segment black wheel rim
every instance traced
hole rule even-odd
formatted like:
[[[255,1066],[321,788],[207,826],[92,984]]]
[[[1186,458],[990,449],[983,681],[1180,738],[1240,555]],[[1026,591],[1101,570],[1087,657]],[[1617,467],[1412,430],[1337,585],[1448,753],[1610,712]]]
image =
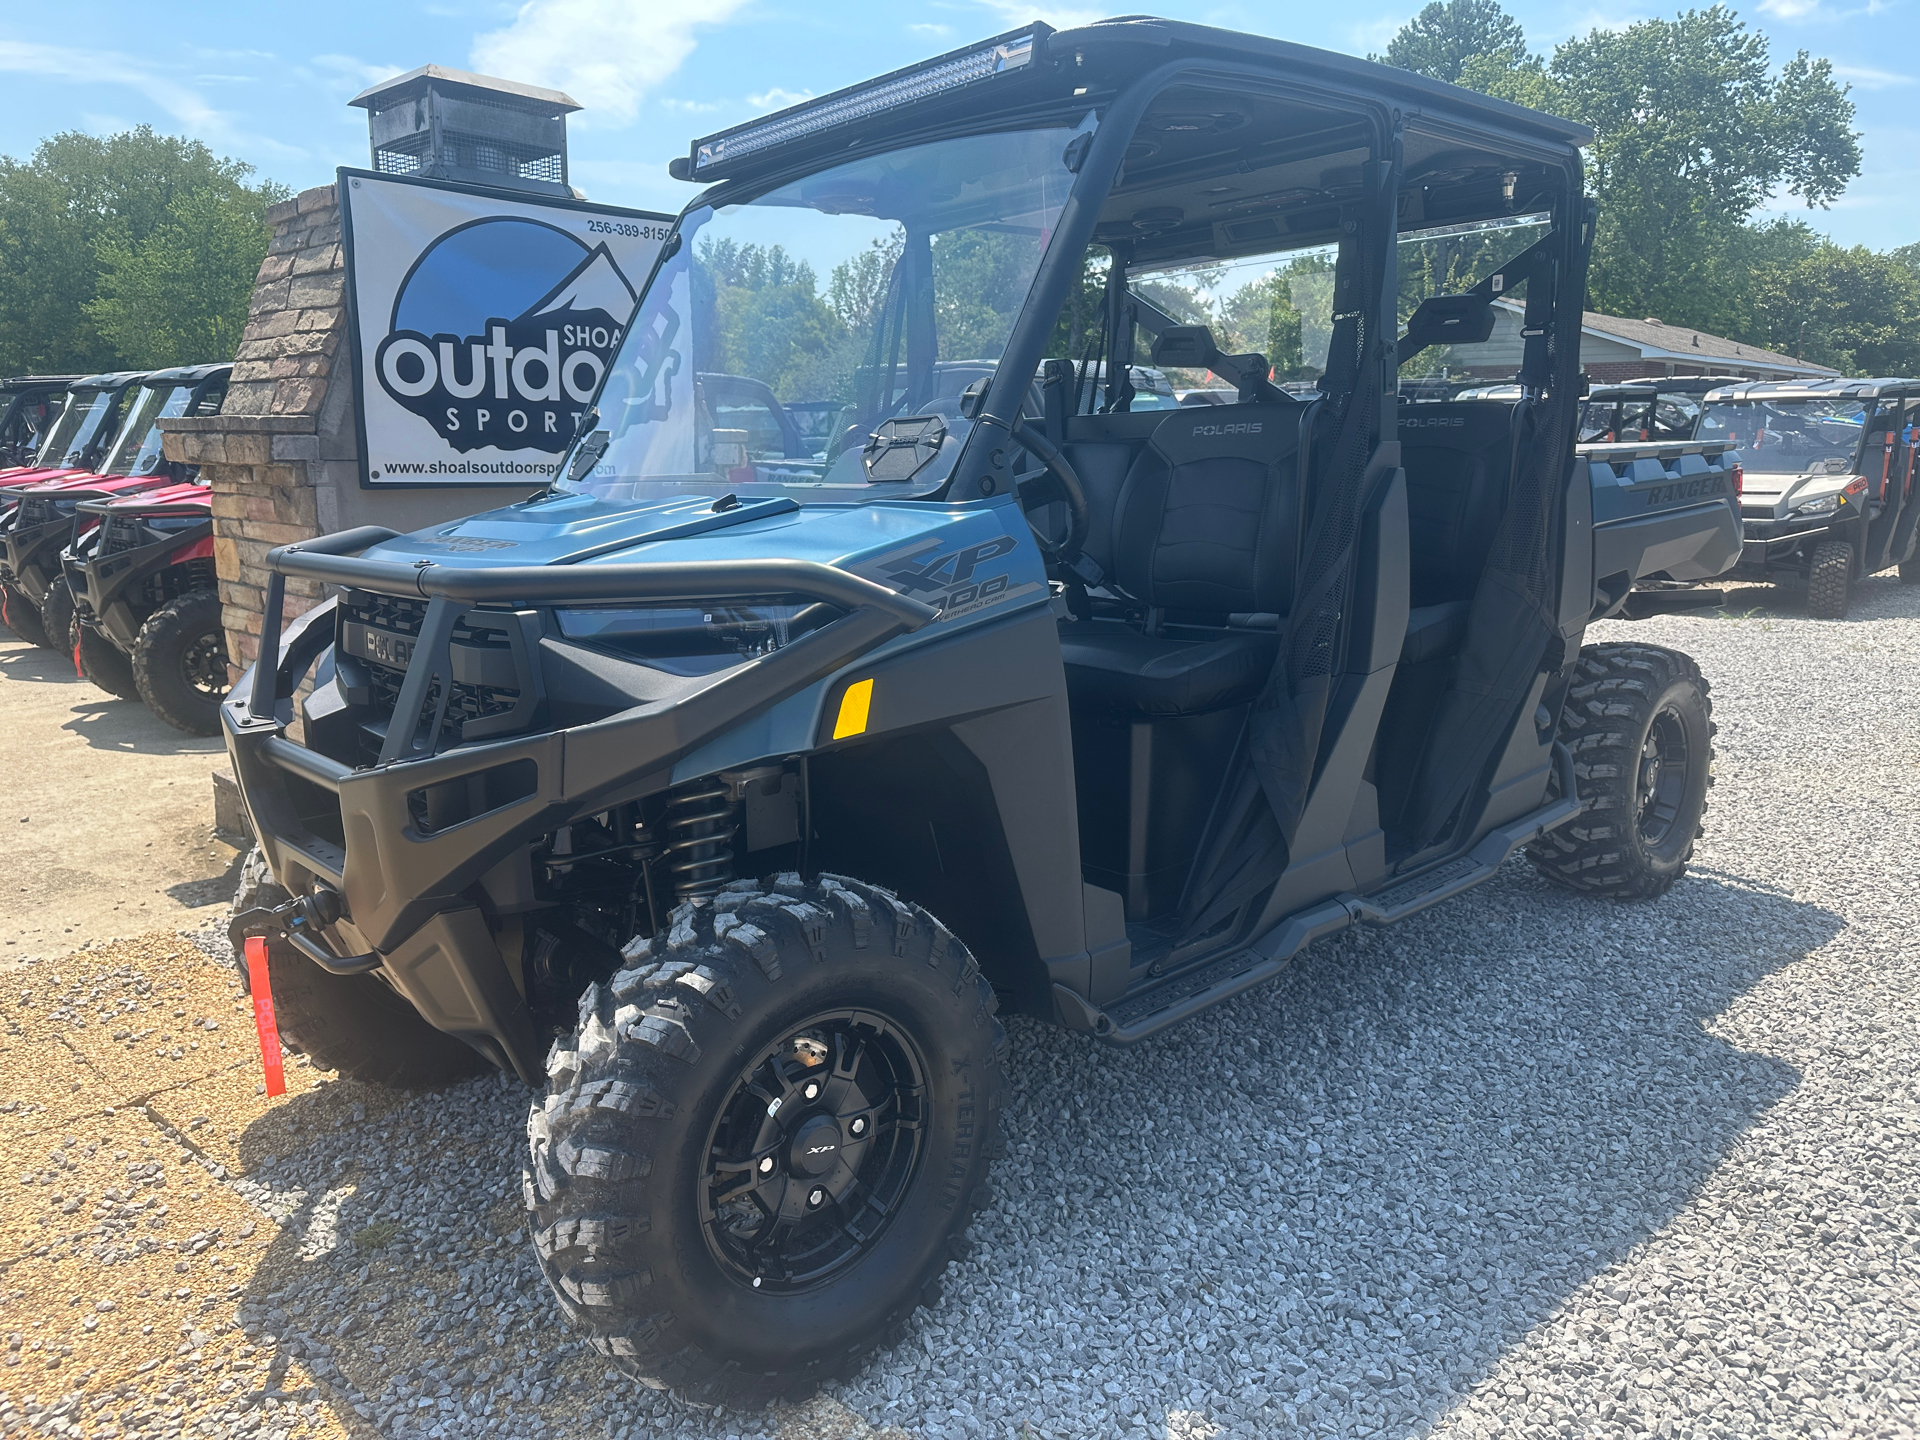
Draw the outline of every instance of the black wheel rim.
[[[195,638],[185,647],[181,662],[183,676],[190,688],[202,696],[215,700],[223,699],[228,689],[222,632],[217,631]]]
[[[1665,842],[1672,833],[1683,808],[1690,778],[1691,754],[1685,724],[1676,709],[1669,705],[1658,711],[1650,724],[1640,757],[1636,787],[1639,835],[1645,843],[1656,846]]]
[[[709,1248],[727,1275],[763,1293],[793,1293],[828,1284],[871,1251],[899,1213],[917,1175],[926,1136],[927,1072],[918,1048],[900,1027],[868,1009],[822,1012],[792,1028],[744,1067],[722,1105],[709,1139],[699,1193],[700,1217]]]

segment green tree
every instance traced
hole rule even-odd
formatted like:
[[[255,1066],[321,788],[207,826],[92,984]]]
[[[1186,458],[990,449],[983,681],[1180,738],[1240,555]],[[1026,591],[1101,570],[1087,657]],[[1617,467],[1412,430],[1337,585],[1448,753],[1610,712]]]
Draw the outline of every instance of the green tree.
[[[965,227],[933,236],[931,251],[939,360],[997,359],[1001,355],[1037,264],[1039,244],[1036,236]]]
[[[1259,353],[1267,358],[1274,380],[1312,379],[1319,372],[1304,365],[1302,345],[1302,315],[1294,303],[1287,275],[1277,271],[1271,275],[1248,282],[1229,295],[1220,306],[1226,332],[1215,341],[1230,353]]]
[[[835,266],[829,278],[826,304],[843,327],[857,336],[870,335],[876,327],[889,289],[893,273],[904,250],[904,231],[896,231],[893,235],[872,241],[870,247]]]
[[[1749,219],[1772,193],[1791,193],[1813,207],[1829,204],[1861,169],[1852,105],[1827,62],[1798,53],[1775,73],[1767,42],[1722,5],[1569,40],[1554,51],[1550,63],[1527,51],[1518,28],[1493,0],[1457,0],[1423,10],[1388,46],[1388,58],[1429,75],[1582,121],[1596,129],[1586,162],[1587,186],[1598,202],[1599,222],[1589,283],[1593,308],[1629,316],[1648,315],[1762,343],[1753,277],[1761,267],[1796,264],[1818,241],[1806,227],[1750,226]]]
[[[1797,258],[1764,266],[1754,275],[1755,343],[1853,374],[1874,375],[1920,374],[1920,274],[1897,253],[1877,254],[1860,246],[1846,249],[1824,241]]]
[[[146,126],[107,138],[72,132],[51,136],[25,161],[0,157],[0,370],[83,370],[226,358],[231,352],[266,241],[263,211],[290,193],[272,181],[250,183],[251,166],[216,155],[200,142],[157,134]],[[165,317],[145,320],[133,312],[141,303],[165,305]],[[208,349],[180,350],[171,337],[181,332]]]
[[[847,332],[817,292],[817,278],[810,264],[793,259],[780,245],[764,246],[724,238],[701,243],[693,280],[697,289],[711,287],[713,324],[696,333],[696,366],[701,371],[756,377],[768,384],[782,401],[835,398],[812,393],[820,381],[823,359],[832,354]]]
[[[1724,333],[1738,326],[1737,282],[1729,272],[1744,221],[1777,189],[1821,207],[1837,197],[1860,168],[1859,139],[1850,128],[1855,110],[1827,63],[1800,52],[1773,76],[1766,37],[1748,31],[1728,9],[1718,6],[1569,41],[1557,49],[1548,71],[1564,111],[1594,127],[1597,139],[1587,153],[1589,183],[1599,202],[1599,226],[1589,284],[1596,308],[1620,314],[1647,314]]]
[[[1372,57],[1441,81],[1472,84],[1462,76],[1472,62],[1491,66],[1491,73],[1521,67],[1532,60],[1521,25],[1501,8],[1497,0],[1433,0],[1402,27],[1388,44],[1385,56]]]
[[[177,194],[164,218],[138,246],[115,234],[95,249],[100,268],[97,297],[84,307],[100,336],[126,364],[147,367],[197,363],[233,356],[245,327],[254,280],[268,247],[269,233],[263,219],[264,198],[256,192],[197,189]]]

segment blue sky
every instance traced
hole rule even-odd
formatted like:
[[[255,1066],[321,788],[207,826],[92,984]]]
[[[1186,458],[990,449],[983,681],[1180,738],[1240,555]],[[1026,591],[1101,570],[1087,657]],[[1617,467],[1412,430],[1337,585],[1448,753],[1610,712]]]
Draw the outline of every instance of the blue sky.
[[[72,128],[104,133],[142,123],[199,138],[297,189],[330,181],[335,165],[368,163],[365,115],[344,102],[367,85],[428,61],[564,88],[588,107],[570,126],[573,180],[596,200],[675,211],[693,191],[667,177],[664,166],[691,138],[1036,18],[1064,26],[1115,12],[994,0],[848,0],[791,8],[775,0],[532,0],[523,4],[446,0],[416,6],[343,0],[314,5],[91,0],[78,8],[33,10],[46,24],[12,26],[0,42],[0,152],[24,158],[45,134]],[[1770,35],[1776,63],[1802,47],[1830,59],[1853,90],[1865,155],[1864,173],[1829,212],[1782,206],[1843,243],[1887,248],[1920,238],[1920,0],[1762,0],[1737,7],[1750,24]],[[1379,49],[1416,7],[1414,0],[1275,7],[1162,3],[1158,13],[1360,54]],[[1538,49],[1590,29],[1674,11],[1635,0],[1529,3],[1508,3]]]

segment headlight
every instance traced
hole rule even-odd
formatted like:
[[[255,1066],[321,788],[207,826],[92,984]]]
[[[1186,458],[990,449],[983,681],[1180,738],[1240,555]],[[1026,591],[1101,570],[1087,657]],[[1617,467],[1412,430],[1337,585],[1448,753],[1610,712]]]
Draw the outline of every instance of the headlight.
[[[801,597],[781,596],[740,600],[576,608],[557,611],[558,626],[565,637],[608,649],[668,673],[690,676],[710,674],[771,653],[843,616],[843,610]]]
[[[1795,517],[1814,517],[1833,514],[1849,500],[1858,502],[1864,499],[1868,483],[1865,477],[1856,477],[1840,491],[1796,505],[1791,513]]]

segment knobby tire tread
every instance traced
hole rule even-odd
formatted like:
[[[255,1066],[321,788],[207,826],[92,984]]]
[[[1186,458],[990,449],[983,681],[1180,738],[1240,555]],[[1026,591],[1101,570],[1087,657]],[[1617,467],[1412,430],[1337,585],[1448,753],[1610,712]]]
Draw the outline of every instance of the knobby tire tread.
[[[897,1334],[918,1305],[937,1303],[939,1279],[948,1260],[964,1255],[966,1224],[993,1197],[984,1177],[995,1154],[1000,1080],[1007,1044],[993,991],[965,946],[929,913],[879,887],[836,875],[805,883],[789,873],[765,884],[736,880],[709,903],[680,905],[665,932],[623,951],[632,967],[586,991],[574,1037],[555,1042],[547,1062],[549,1089],[528,1115],[529,1159],[522,1182],[536,1258],[563,1310],[585,1329],[593,1347],[631,1377],[695,1403],[753,1406],[809,1395],[822,1381],[854,1370],[868,1352]],[[848,948],[889,953],[903,965],[931,967],[977,1026],[988,1027],[992,1070],[972,1163],[975,1180],[960,1196],[947,1240],[903,1290],[904,1297],[860,1337],[794,1371],[754,1371],[699,1344],[679,1317],[651,1300],[653,1246],[666,1244],[651,1220],[668,1201],[654,1172],[648,1132],[702,1097],[687,1077],[690,1065],[709,1047],[729,1046],[744,1005],[767,1004],[795,974],[827,965]]]
[[[191,734],[208,735],[219,734],[219,700],[206,697],[189,685],[181,665],[184,653],[195,640],[210,633],[223,635],[223,607],[216,591],[195,591],[175,598],[148,617],[137,634],[131,668],[139,696],[153,713],[172,727]]]
[[[1823,619],[1844,619],[1850,606],[1853,560],[1852,547],[1841,541],[1826,541],[1816,546],[1811,557],[1808,571],[1807,606],[1809,617]]]
[[[1626,900],[1651,899],[1667,892],[1683,873],[1704,828],[1705,792],[1713,784],[1711,738],[1718,730],[1711,718],[1710,684],[1690,656],[1662,647],[1633,644],[1604,644],[1582,647],[1557,733],[1572,755],[1579,793],[1589,803],[1582,813],[1528,845],[1527,858],[1544,877],[1568,890]],[[1664,696],[1687,681],[1697,686],[1705,720],[1705,753],[1694,762],[1706,767],[1705,788],[1674,866],[1650,867],[1637,837],[1636,786],[1643,738]]]

